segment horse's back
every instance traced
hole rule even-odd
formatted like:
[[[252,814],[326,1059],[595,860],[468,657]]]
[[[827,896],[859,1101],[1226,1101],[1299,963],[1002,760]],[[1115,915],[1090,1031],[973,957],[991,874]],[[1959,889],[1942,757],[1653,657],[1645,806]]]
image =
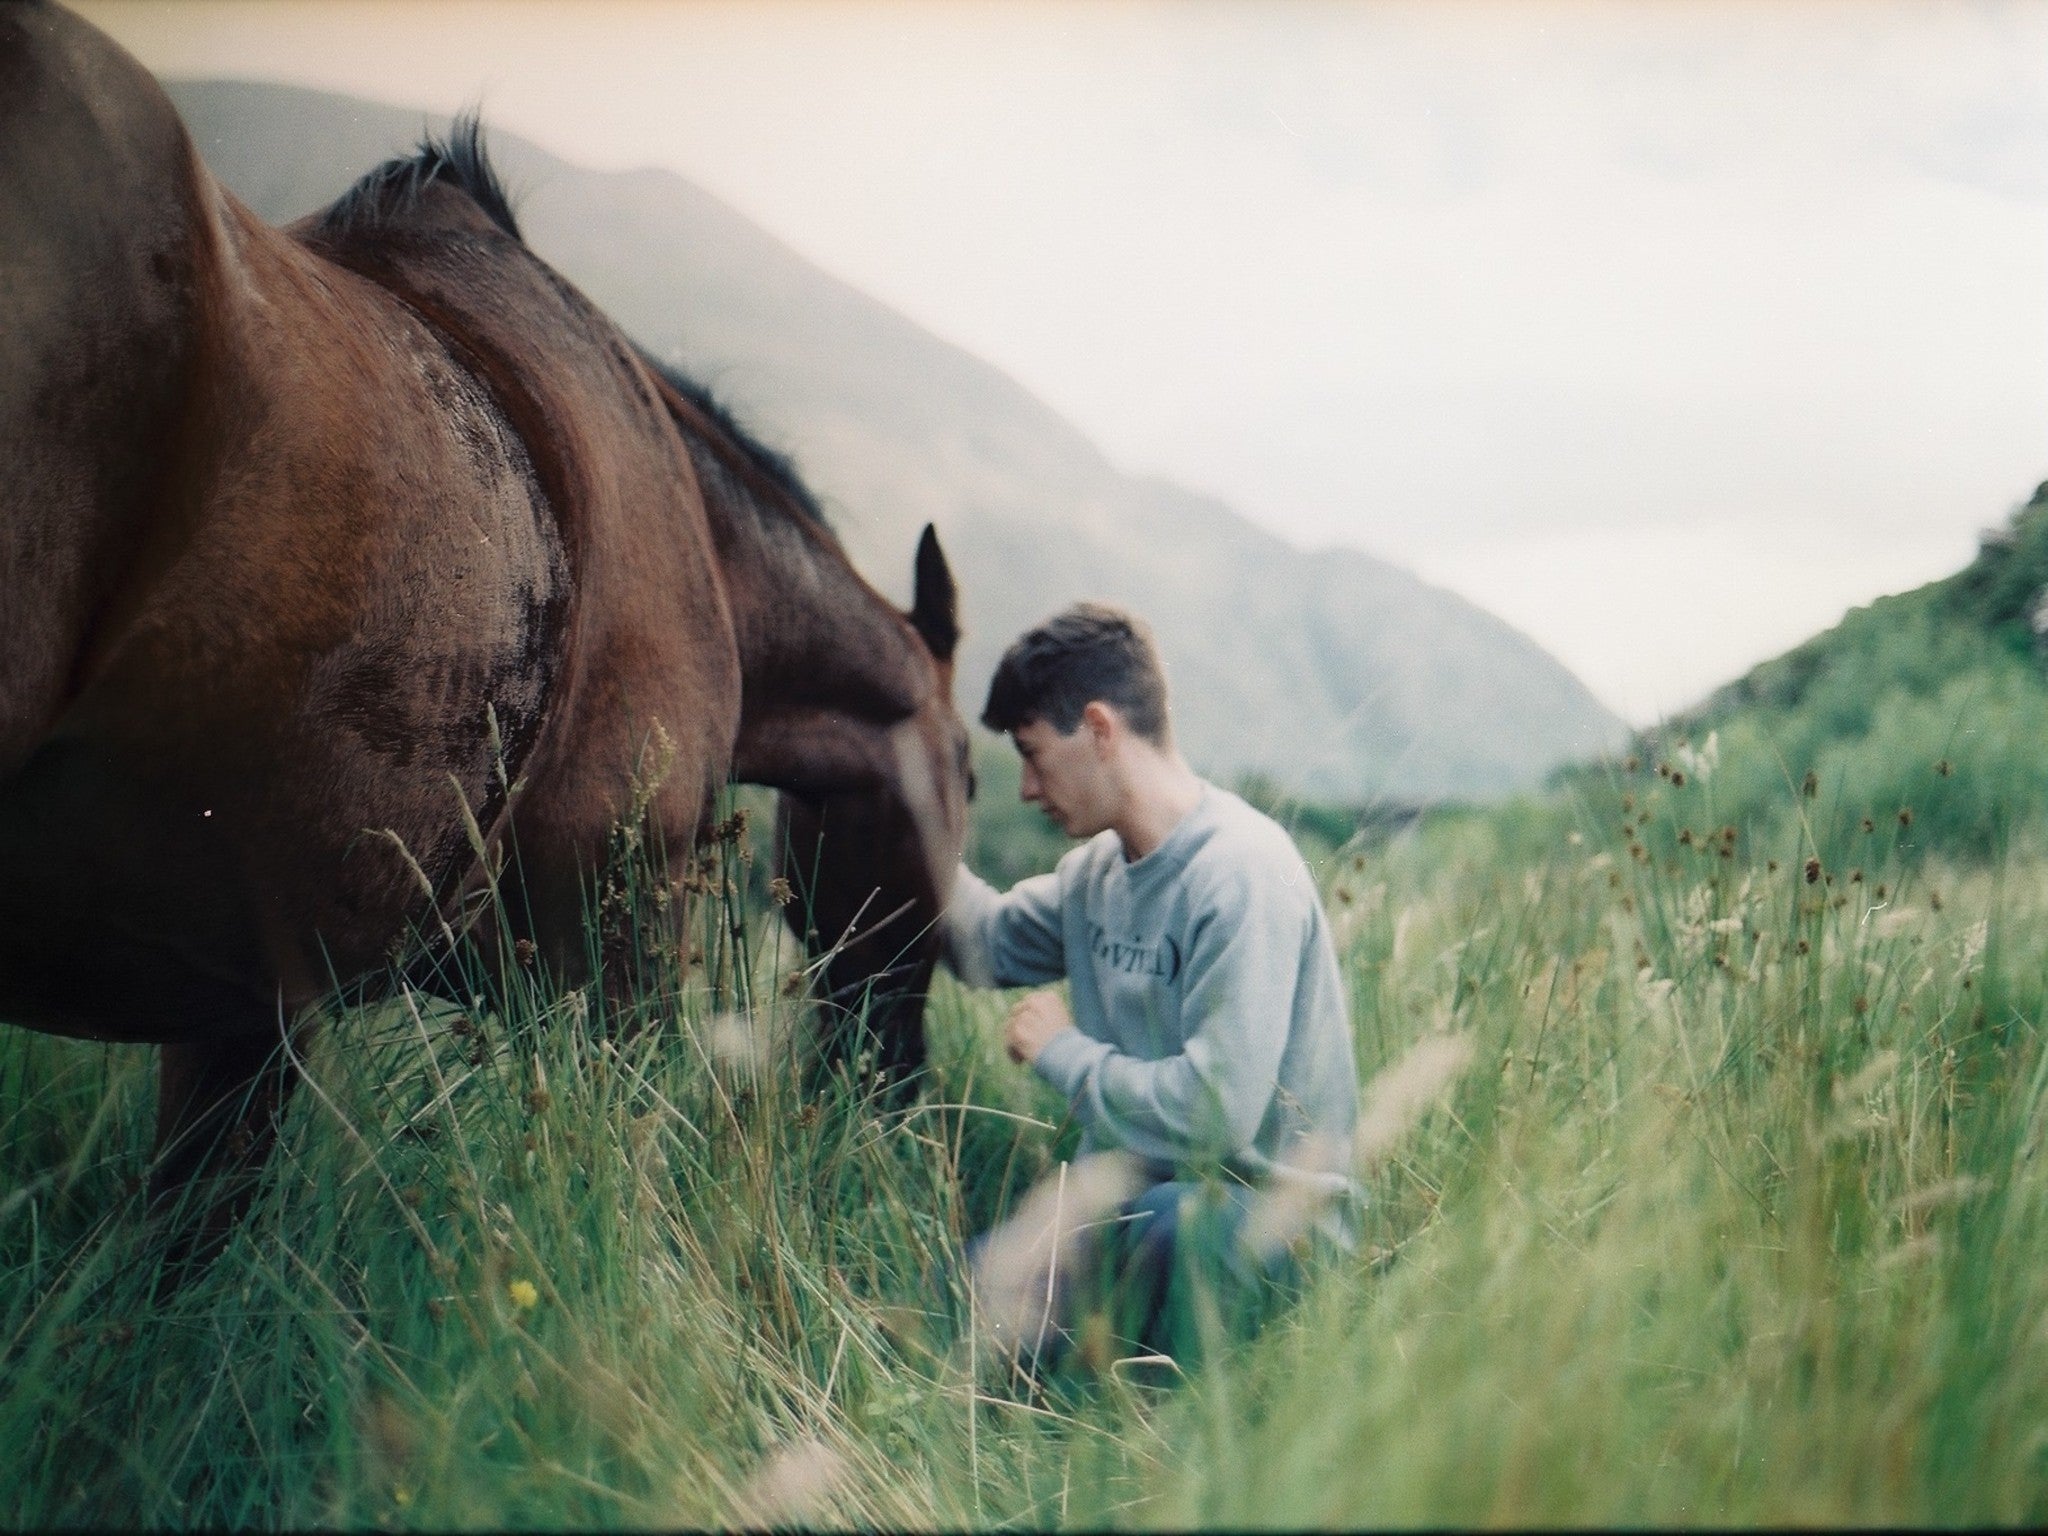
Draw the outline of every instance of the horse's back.
[[[4,583],[16,695],[4,720],[20,741],[0,775],[0,1017],[63,1032],[167,1041],[250,1027],[383,959],[392,942],[475,869],[463,810],[491,824],[515,776],[554,722],[587,723],[615,652],[635,631],[576,615],[618,600],[619,571],[661,570],[660,551],[617,550],[636,510],[681,511],[674,455],[635,465],[630,376],[610,354],[549,356],[575,306],[557,293],[547,338],[515,334],[548,316],[551,285],[519,247],[458,217],[304,240],[264,227],[211,184],[148,76],[63,16],[0,4],[0,71],[40,70],[36,106],[81,168],[9,150],[0,187],[0,230],[14,281],[32,286],[0,406],[8,414]],[[142,280],[85,291],[61,280],[77,228],[110,236],[124,198],[141,225],[166,206],[177,214],[122,257]],[[105,126],[133,118],[160,139],[125,184]],[[388,240],[414,284],[403,293],[379,283],[362,253]],[[617,814],[626,774],[584,798]],[[703,536],[682,565],[704,599]],[[44,680],[31,698],[19,680],[38,666]],[[730,743],[729,718],[699,732]],[[535,780],[543,809],[561,792]]]
[[[562,619],[562,657],[546,715],[524,760],[527,786],[511,814],[527,901],[543,942],[563,961],[580,953],[584,889],[637,780],[658,826],[671,837],[692,835],[730,765],[739,716],[739,669],[731,615],[694,468],[646,368],[623,333],[462,191],[431,184],[390,213],[294,226],[308,248],[391,291],[461,347],[533,454],[536,472],[559,524],[571,577],[571,597]]]
[[[0,1016],[70,1032],[165,1041],[235,1028],[372,965],[471,859],[457,796],[488,819],[500,741],[532,736],[552,685],[569,576],[554,522],[524,448],[481,382],[406,308],[348,273],[329,271],[232,208],[222,268],[205,279],[190,403],[77,657],[73,690],[0,797]]]

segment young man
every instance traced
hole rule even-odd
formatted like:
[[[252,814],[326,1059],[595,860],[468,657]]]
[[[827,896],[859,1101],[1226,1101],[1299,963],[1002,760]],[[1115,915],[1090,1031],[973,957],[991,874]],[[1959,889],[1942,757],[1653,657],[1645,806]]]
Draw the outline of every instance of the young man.
[[[1105,605],[1079,604],[1024,635],[1006,651],[992,682],[982,723],[1011,735],[1022,758],[1021,794],[1082,843],[1050,873],[1025,880],[1003,895],[962,868],[947,917],[946,952],[953,969],[970,983],[1009,987],[1068,980],[1071,1008],[1055,990],[1033,992],[1006,1020],[1006,1051],[1066,1095],[1083,1126],[1082,1155],[1117,1150],[1135,1161],[1137,1191],[1079,1252],[1083,1276],[1061,1275],[1053,1326],[1074,1328],[1095,1279],[1112,1288],[1112,1323],[1127,1343],[1180,1355],[1192,1344],[1190,1309],[1203,1286],[1223,1313],[1256,1313],[1293,1268],[1284,1239],[1316,1228],[1327,1241],[1349,1247],[1359,1190],[1348,1174],[1358,1092],[1348,1008],[1317,888],[1287,833],[1235,795],[1199,779],[1173,745],[1162,665],[1143,622]],[[1276,1202],[1300,1218],[1273,1223]]]

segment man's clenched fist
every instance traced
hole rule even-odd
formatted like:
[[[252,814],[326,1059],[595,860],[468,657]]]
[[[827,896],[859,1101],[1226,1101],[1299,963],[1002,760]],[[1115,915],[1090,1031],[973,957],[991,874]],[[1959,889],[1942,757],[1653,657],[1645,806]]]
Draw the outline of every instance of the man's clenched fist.
[[[1068,1008],[1056,991],[1040,991],[1028,995],[1015,1005],[1008,1016],[1005,1031],[1005,1048],[1011,1060],[1024,1065],[1031,1065],[1048,1043],[1058,1034],[1075,1028]]]

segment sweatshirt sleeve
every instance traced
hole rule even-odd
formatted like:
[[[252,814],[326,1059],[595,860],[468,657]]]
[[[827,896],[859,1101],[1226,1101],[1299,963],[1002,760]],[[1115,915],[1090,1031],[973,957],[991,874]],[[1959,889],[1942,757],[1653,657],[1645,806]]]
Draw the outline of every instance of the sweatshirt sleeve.
[[[1252,1146],[1273,1099],[1289,1034],[1309,916],[1299,891],[1269,874],[1240,869],[1232,873],[1188,936],[1182,1004],[1186,1033],[1182,1051],[1153,1061],[1133,1057],[1075,1030],[1051,1040],[1035,1061],[1036,1070],[1074,1103],[1082,1119],[1104,1139],[1148,1159],[1176,1163],[1204,1157],[1227,1158]]]
[[[1066,975],[1059,872],[1029,877],[1002,894],[962,865],[958,870],[944,920],[942,955],[955,974],[972,986],[1003,987],[1039,984],[1056,980]]]

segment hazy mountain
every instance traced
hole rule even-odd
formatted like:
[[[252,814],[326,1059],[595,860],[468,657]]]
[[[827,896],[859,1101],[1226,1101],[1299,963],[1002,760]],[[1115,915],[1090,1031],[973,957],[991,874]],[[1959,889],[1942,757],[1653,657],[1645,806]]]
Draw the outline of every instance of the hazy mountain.
[[[652,350],[713,387],[766,442],[794,457],[860,566],[883,591],[906,602],[911,550],[923,522],[937,524],[961,581],[968,636],[961,657],[960,704],[976,714],[999,650],[1018,631],[1080,596],[1123,601],[1151,618],[1167,655],[1183,746],[1200,769],[1226,780],[1254,768],[1299,791],[1347,799],[1488,795],[1532,784],[1553,766],[1615,745],[1625,729],[1562,665],[1497,618],[1390,565],[1351,551],[1300,552],[1202,494],[1121,473],[1078,431],[1004,375],[827,274],[687,181],[664,171],[594,173],[501,132],[490,137],[531,244]],[[261,216],[282,222],[324,205],[373,164],[412,145],[429,121],[421,113],[276,85],[203,80],[169,85],[210,167]]]

